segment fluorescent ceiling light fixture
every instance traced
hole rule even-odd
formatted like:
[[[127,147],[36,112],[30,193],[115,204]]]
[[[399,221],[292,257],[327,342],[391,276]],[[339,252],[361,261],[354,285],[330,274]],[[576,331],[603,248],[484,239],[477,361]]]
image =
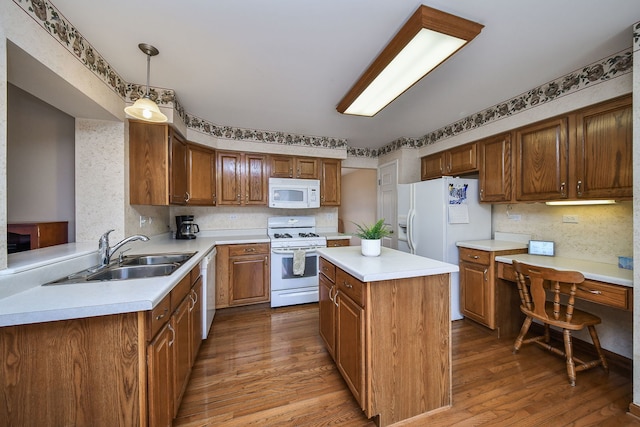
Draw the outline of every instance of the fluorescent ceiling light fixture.
[[[156,102],[151,99],[149,93],[150,60],[151,56],[156,56],[160,52],[154,46],[144,43],[137,45],[141,51],[147,55],[147,72],[146,91],[143,97],[136,100],[134,104],[125,108],[125,113],[134,118],[145,121],[157,123],[163,123],[167,121],[167,116],[161,112]]]
[[[483,25],[425,6],[421,5],[353,86],[340,102],[336,108],[339,113],[372,117],[418,81],[473,39],[481,32]]]
[[[546,205],[555,206],[564,206],[585,205],[599,205],[614,204],[617,202],[614,200],[574,200],[572,201],[550,201],[546,202],[545,201]]]

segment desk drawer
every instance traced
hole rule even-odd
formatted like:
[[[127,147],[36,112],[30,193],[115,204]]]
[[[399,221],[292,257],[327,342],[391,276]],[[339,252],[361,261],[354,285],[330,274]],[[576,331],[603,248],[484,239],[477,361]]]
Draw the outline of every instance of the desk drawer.
[[[517,279],[515,269],[512,264],[508,264],[501,262],[497,263],[498,267],[498,278],[503,279],[508,281],[517,282]]]
[[[491,260],[490,256],[490,252],[479,250],[459,247],[459,262],[465,261],[484,265],[489,265]]]
[[[608,306],[627,310],[631,310],[630,288],[598,282],[587,279],[579,285],[576,291],[576,297],[579,298]]]

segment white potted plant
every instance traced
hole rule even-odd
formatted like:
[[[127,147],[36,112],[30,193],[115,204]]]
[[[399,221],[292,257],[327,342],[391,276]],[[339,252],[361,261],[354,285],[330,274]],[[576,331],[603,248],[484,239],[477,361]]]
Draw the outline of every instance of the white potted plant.
[[[391,232],[384,223],[384,219],[381,219],[371,226],[355,224],[358,230],[356,234],[361,240],[361,253],[365,256],[379,256],[381,252],[381,238],[391,235]]]

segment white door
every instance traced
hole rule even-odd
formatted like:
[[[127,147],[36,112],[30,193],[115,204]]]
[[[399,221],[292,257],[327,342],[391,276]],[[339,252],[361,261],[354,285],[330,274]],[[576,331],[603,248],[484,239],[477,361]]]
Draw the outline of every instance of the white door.
[[[397,164],[397,159],[392,162],[382,165],[378,169],[378,218],[384,218],[387,226],[392,232],[391,236],[383,239],[382,246],[397,249],[397,235],[396,231],[397,225]]]

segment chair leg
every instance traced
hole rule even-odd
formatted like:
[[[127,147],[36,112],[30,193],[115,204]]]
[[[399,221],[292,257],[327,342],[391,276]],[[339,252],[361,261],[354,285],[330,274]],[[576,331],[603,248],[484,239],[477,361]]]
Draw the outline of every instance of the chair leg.
[[[575,386],[576,379],[576,375],[575,364],[573,358],[571,336],[571,331],[564,328],[563,333],[566,358],[567,373],[569,378],[569,382],[571,386]]]
[[[545,343],[549,344],[550,342],[550,327],[548,323],[545,323],[544,326],[544,335]]]
[[[596,331],[595,326],[591,325],[588,328],[590,334],[600,360],[604,370],[608,373],[609,371],[608,365],[605,358],[601,348],[600,342]]]
[[[514,354],[518,352],[529,329],[532,322],[532,318],[528,316],[527,316],[522,325],[520,333],[516,339],[515,344],[514,342],[513,352]]]

